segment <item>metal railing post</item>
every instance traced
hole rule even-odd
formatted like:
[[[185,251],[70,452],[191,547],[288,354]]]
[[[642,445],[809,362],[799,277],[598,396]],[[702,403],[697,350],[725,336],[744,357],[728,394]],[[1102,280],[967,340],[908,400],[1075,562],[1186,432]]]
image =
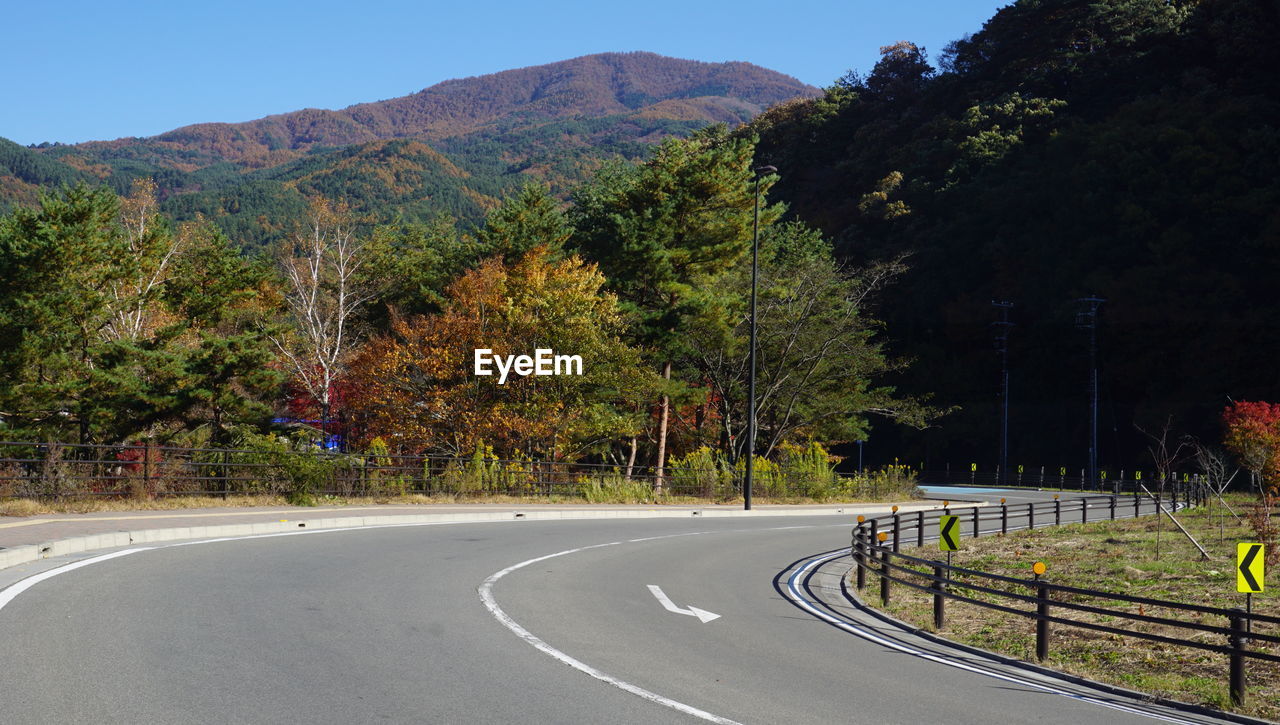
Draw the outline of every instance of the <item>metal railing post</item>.
[[[973,534],[973,538],[978,538],[980,534],[980,511],[978,506],[974,506],[972,512]]]
[[[901,527],[900,514],[894,512],[893,517],[893,544],[892,548],[896,554],[900,549],[900,541]]]
[[[1135,491],[1134,498],[1134,518],[1140,517],[1140,504],[1141,496],[1139,492]]]
[[[1049,594],[1047,585],[1040,583],[1038,589],[1036,636],[1036,655],[1039,662],[1048,659],[1049,627],[1048,615],[1049,611]]]
[[[1110,499],[1109,505],[1110,513],[1110,518],[1113,522],[1116,518],[1117,496],[1113,494]]]
[[[1061,503],[1060,499],[1056,498],[1054,500],[1054,522],[1055,526],[1060,525],[1061,523]]]
[[[1230,626],[1232,633],[1229,637],[1229,643],[1231,647],[1229,685],[1231,700],[1237,705],[1243,705],[1245,700],[1244,651],[1244,645],[1246,641],[1245,618],[1243,610],[1234,608],[1230,616],[1231,622]]]
[[[865,527],[861,526],[855,527],[854,540],[855,559],[857,564],[856,569],[856,588],[860,591],[865,588],[866,570],[867,563],[865,541],[866,543]]]
[[[887,606],[890,602],[890,574],[889,569],[891,553],[887,547],[882,549],[880,566],[881,580],[881,593],[880,591],[882,605]]]
[[[918,511],[917,530],[917,547],[924,547],[925,531],[925,512],[923,509]]]
[[[1003,503],[1001,505],[1001,535],[1007,535],[1008,525],[1008,508],[1007,504]]]
[[[1028,502],[1028,528],[1033,530],[1035,527],[1035,515],[1034,502]]]
[[[1084,524],[1088,522],[1088,518],[1087,518],[1089,506],[1088,499],[1083,497],[1081,500],[1081,523]]]
[[[935,579],[933,586],[934,591],[933,598],[933,613],[935,630],[940,630],[944,627],[945,615],[945,605],[944,586],[942,580],[943,574],[941,565],[936,565],[932,568]]]

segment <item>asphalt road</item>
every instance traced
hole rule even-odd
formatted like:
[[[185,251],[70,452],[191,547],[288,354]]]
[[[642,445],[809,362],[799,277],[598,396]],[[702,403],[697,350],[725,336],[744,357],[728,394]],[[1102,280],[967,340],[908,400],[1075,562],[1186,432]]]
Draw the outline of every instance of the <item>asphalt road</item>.
[[[354,723],[375,722],[648,723],[720,721],[898,723],[1151,723],[1153,714],[1188,723],[1214,720],[1158,709],[1000,666],[912,637],[839,603],[834,585],[841,563],[815,567],[807,590],[794,574],[816,555],[848,544],[851,521],[837,516],[724,519],[533,521],[342,530],[155,548],[112,558],[41,581],[0,607],[0,637],[5,654],[0,673],[0,721],[7,723]],[[708,622],[665,609],[648,587],[656,584],[677,608],[697,607],[720,616]],[[796,603],[809,596],[826,621]],[[1036,494],[1007,494],[1011,503]]]

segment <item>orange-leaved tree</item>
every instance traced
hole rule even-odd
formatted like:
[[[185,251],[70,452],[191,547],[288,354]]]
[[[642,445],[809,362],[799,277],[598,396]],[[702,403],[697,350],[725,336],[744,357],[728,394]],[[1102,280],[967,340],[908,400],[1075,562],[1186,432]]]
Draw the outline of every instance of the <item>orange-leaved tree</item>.
[[[575,256],[555,261],[547,247],[535,247],[518,260],[488,259],[449,285],[443,310],[438,314],[393,320],[391,334],[372,339],[351,363],[352,405],[364,438],[379,436],[406,451],[428,451],[465,456],[484,443],[500,456],[522,455],[539,458],[574,457],[638,429],[641,423],[620,404],[650,394],[656,377],[642,369],[638,352],[620,342],[621,321],[615,297],[602,291],[605,279],[596,267]],[[582,357],[582,375],[510,375],[500,384],[498,375],[475,375],[475,350],[490,349],[493,356],[534,355],[537,348]]]
[[[1273,521],[1272,516],[1280,490],[1280,404],[1262,402],[1238,401],[1228,406],[1222,413],[1225,430],[1224,445],[1239,457],[1240,461],[1260,482],[1261,495],[1249,518],[1258,538],[1267,545],[1267,561],[1273,564],[1280,560],[1280,547],[1276,546],[1279,531]]]

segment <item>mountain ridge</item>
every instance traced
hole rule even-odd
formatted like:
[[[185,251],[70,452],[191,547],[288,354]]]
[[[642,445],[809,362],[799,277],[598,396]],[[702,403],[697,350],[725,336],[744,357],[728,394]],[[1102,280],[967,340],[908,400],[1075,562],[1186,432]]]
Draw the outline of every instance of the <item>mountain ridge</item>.
[[[531,121],[624,114],[663,102],[725,97],[744,101],[754,113],[793,97],[815,95],[820,91],[781,73],[741,61],[715,63],[677,59],[646,52],[591,54],[558,62],[445,81],[404,96],[354,104],[338,110],[307,108],[242,122],[211,122],[191,124],[148,137],[129,137],[108,141],[91,141],[63,147],[90,151],[135,146],[153,146],[196,154],[212,163],[230,161],[255,168],[277,165],[319,146],[340,146],[396,138],[413,138],[430,143],[482,130],[514,115]],[[196,158],[178,159],[162,155],[171,167],[189,171]]]
[[[152,136],[33,147],[0,142],[0,209],[35,202],[41,190],[70,183],[105,183],[123,195],[138,177],[156,181],[164,210],[180,222],[203,214],[247,247],[260,246],[280,237],[313,195],[340,197],[371,218],[423,220],[444,212],[465,223],[476,223],[508,192],[531,179],[546,183],[561,196],[609,159],[639,160],[664,137],[686,135],[709,123],[744,124],[765,109],[796,98],[816,97],[821,91],[781,73],[741,61],[715,63],[672,58],[646,52],[591,54],[553,63],[448,80],[396,98],[354,104],[338,110],[302,109],[246,121],[190,124]]]

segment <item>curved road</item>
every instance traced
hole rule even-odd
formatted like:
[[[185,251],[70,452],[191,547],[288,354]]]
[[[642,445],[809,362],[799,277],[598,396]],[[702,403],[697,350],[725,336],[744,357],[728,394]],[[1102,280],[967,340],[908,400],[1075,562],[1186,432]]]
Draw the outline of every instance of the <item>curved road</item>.
[[[988,662],[903,633],[839,603],[836,566],[820,567],[815,555],[848,545],[850,520],[834,516],[711,519],[540,521],[388,527],[309,532],[134,550],[39,581],[20,593],[0,592],[0,641],[5,643],[5,664],[0,670],[0,719],[7,723],[537,722],[541,723],[826,722],[1078,723],[1215,722],[1210,718],[1151,707]],[[697,607],[720,616],[710,621],[666,610],[648,587],[659,586],[675,608]]]

